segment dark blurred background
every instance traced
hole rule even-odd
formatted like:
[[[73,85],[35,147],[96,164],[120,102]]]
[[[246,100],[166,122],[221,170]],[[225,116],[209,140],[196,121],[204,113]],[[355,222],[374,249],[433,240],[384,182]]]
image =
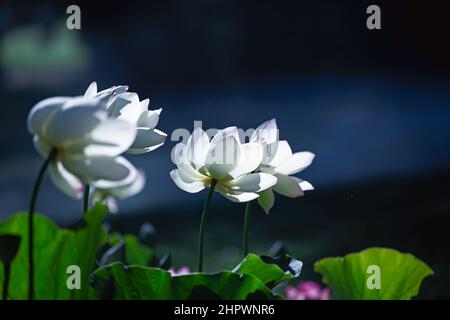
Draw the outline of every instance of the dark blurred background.
[[[26,128],[26,117],[31,107],[39,100],[54,95],[80,95],[94,79],[101,89],[117,84],[127,84],[143,98],[149,97],[153,108],[164,107],[158,128],[170,134],[176,127],[192,130],[194,120],[202,120],[204,129],[236,125],[244,129],[252,128],[273,117],[277,119],[281,137],[289,141],[294,151],[309,150],[317,154],[313,165],[299,175],[312,183],[317,189],[298,199],[277,198],[273,211],[267,216],[258,209],[254,212],[250,243],[253,251],[264,254],[275,241],[282,240],[290,252],[304,261],[303,279],[321,279],[312,270],[313,261],[331,255],[342,255],[371,246],[386,246],[413,253],[428,263],[437,275],[426,280],[421,298],[450,298],[450,252],[448,248],[450,237],[450,59],[448,14],[450,7],[449,1],[300,1],[177,0],[173,1],[35,1],[1,1],[0,8],[0,219],[26,208],[34,178],[42,160],[35,151]],[[170,152],[175,143],[168,140],[165,146],[149,154],[129,158],[145,170],[148,180],[145,190],[139,196],[119,202],[120,212],[109,219],[114,230],[136,233],[141,222],[150,221],[158,230],[159,252],[172,252],[175,266],[195,265],[197,229],[205,193],[187,194],[176,187],[167,175],[171,169]],[[217,193],[213,201],[207,233],[207,269],[211,271],[232,266],[239,261],[244,205],[227,203]],[[81,217],[81,204],[64,196],[46,179],[37,207],[61,225],[70,225]],[[374,3],[381,7],[382,30],[366,29],[366,7]],[[81,7],[81,30],[68,30],[66,8],[71,3]]]

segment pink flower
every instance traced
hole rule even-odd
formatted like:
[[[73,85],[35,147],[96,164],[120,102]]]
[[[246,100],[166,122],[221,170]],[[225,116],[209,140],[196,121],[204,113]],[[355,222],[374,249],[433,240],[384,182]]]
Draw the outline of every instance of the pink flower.
[[[188,266],[183,266],[176,270],[175,268],[171,268],[167,271],[171,273],[172,277],[186,275],[191,273],[191,272]]]
[[[330,289],[326,287],[322,289],[319,284],[313,281],[304,281],[306,282],[301,282],[296,286],[298,287],[288,286],[285,291],[286,297],[289,300],[329,300],[331,293]]]

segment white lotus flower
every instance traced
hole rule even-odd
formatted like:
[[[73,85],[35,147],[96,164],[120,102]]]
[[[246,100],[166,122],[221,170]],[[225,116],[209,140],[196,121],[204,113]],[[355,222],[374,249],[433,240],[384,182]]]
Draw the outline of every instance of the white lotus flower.
[[[33,107],[28,117],[28,129],[34,136],[34,145],[42,156],[47,157],[53,150],[54,154],[49,168],[51,178],[57,187],[70,196],[80,198],[83,191],[83,183],[87,183],[95,187],[100,182],[108,181],[112,183],[125,180],[134,169],[131,163],[124,158],[118,156],[130,147],[136,137],[136,128],[125,121],[109,118],[104,106],[96,99],[81,97],[74,98],[70,97],[53,97],[41,101]]]
[[[226,198],[234,202],[247,202],[259,197],[258,193],[276,184],[276,177],[266,173],[252,173],[255,169],[259,167],[263,154],[262,146],[257,143],[249,143],[241,144],[236,127],[229,127],[217,133],[210,142],[207,134],[200,128],[196,128],[190,137],[186,145],[181,143],[177,144],[173,153],[174,160],[178,168],[171,171],[170,176],[179,188],[190,193],[196,193],[211,185],[213,180],[217,181],[215,191],[219,192]]]
[[[145,173],[141,170],[137,170],[132,168],[128,177],[121,181],[116,182],[106,181],[99,181],[96,183],[96,187],[91,189],[92,196],[90,198],[92,202],[92,205],[101,202],[107,205],[111,213],[117,213],[118,211],[117,199],[122,199],[133,196],[141,192],[145,185]]]
[[[117,95],[114,100],[108,108],[108,112],[110,117],[126,121],[136,127],[137,131],[137,135],[133,144],[127,152],[131,154],[143,154],[154,150],[163,145],[167,137],[167,134],[157,129],[156,129],[162,109],[152,110],[148,110],[149,98],[141,101],[136,93],[126,92]]]
[[[131,154],[143,154],[154,150],[163,145],[168,135],[156,128],[162,108],[155,110],[148,110],[149,99],[140,101],[137,93],[131,92],[127,92],[128,86],[121,85],[112,87],[98,92],[96,82],[92,82],[86,91],[84,96],[97,99],[103,103],[106,107],[110,117],[123,120],[128,122],[135,126],[137,130],[137,134],[134,142],[127,152]]]
[[[107,108],[112,104],[113,104],[117,95],[128,91],[128,86],[124,85],[114,86],[104,90],[98,92],[97,88],[97,84],[94,80],[89,86],[84,95],[84,97],[89,98],[97,99],[104,103]]]
[[[272,189],[282,195],[292,198],[303,196],[305,191],[314,190],[313,186],[307,181],[291,176],[303,170],[311,164],[315,156],[314,154],[308,151],[293,153],[287,141],[283,140],[279,142],[278,137],[278,130],[276,120],[272,119],[261,124],[255,131],[251,137],[250,141],[259,143],[263,146],[264,154],[261,164],[257,171],[271,174],[277,177],[277,182],[275,186],[261,192],[258,201],[261,207],[268,213],[274,204],[274,195]]]

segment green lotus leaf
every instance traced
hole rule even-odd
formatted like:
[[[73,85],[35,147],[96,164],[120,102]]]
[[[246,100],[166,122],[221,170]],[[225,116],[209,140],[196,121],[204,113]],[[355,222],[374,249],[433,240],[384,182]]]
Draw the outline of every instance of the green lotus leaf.
[[[301,274],[302,262],[286,254],[281,255],[275,258],[267,256],[258,256],[254,254],[250,254],[232,271],[239,273],[252,275],[256,277],[268,287],[272,288],[281,283],[297,277]]]
[[[402,253],[396,250],[385,248],[375,248],[367,249],[358,253],[349,254],[343,257],[326,258],[315,263],[315,271],[323,275],[323,282],[329,286],[333,293],[333,298],[337,299],[364,300],[407,300],[418,294],[420,286],[424,278],[433,274],[433,271],[423,262],[411,254]]]
[[[89,297],[90,287],[89,282],[90,276],[95,266],[95,257],[97,252],[106,241],[107,237],[102,224],[106,211],[106,206],[100,205],[86,213],[83,226],[74,230],[60,228],[48,218],[39,214],[35,214],[35,241],[34,245],[35,251],[35,299],[84,299]],[[9,299],[28,299],[28,215],[24,213],[18,213],[0,223],[0,235],[13,235],[20,236],[22,240],[17,253],[11,265],[11,270],[9,290]],[[80,277],[81,289],[68,289],[67,280],[71,274],[67,272],[68,267],[74,265],[78,266],[81,272]],[[0,283],[3,283],[3,266],[0,261]]]
[[[100,268],[94,273],[92,284],[93,288],[93,295],[97,298],[106,298],[113,290],[114,294],[110,298],[118,299],[139,300],[148,300],[168,299],[172,300],[199,299],[230,299],[234,300],[253,299],[271,299],[278,298],[257,278],[248,274],[239,274],[228,271],[210,274],[202,273],[195,273],[187,275],[172,277],[170,273],[162,269],[137,266],[126,266],[121,263],[114,263],[108,266]]]

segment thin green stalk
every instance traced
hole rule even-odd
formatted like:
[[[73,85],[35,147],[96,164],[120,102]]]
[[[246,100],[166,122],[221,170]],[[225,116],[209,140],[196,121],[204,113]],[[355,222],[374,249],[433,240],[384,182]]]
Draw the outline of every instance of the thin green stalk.
[[[42,180],[45,172],[49,164],[56,154],[57,150],[53,149],[50,153],[47,158],[42,165],[38,173],[33,189],[30,201],[28,215],[28,229],[29,263],[29,271],[28,269],[29,277],[29,284],[28,299],[31,300],[34,298],[34,215],[36,203],[37,198]]]
[[[211,183],[207,199],[204,205],[200,224],[199,238],[198,251],[198,271],[202,273],[203,267],[203,263],[204,241],[204,236],[205,230],[208,214],[208,210],[217,181],[213,179]]]
[[[248,241],[249,227],[251,220],[252,201],[248,201],[245,208],[244,224],[243,233],[243,252],[244,258],[247,256],[248,252]]]
[[[84,213],[85,215],[89,208],[89,200],[90,186],[89,184],[85,184],[84,190],[83,205],[83,215]]]
[[[4,271],[3,292],[2,298],[3,300],[7,300],[8,294],[9,283],[10,275],[10,263],[6,263],[5,265],[4,263]]]

